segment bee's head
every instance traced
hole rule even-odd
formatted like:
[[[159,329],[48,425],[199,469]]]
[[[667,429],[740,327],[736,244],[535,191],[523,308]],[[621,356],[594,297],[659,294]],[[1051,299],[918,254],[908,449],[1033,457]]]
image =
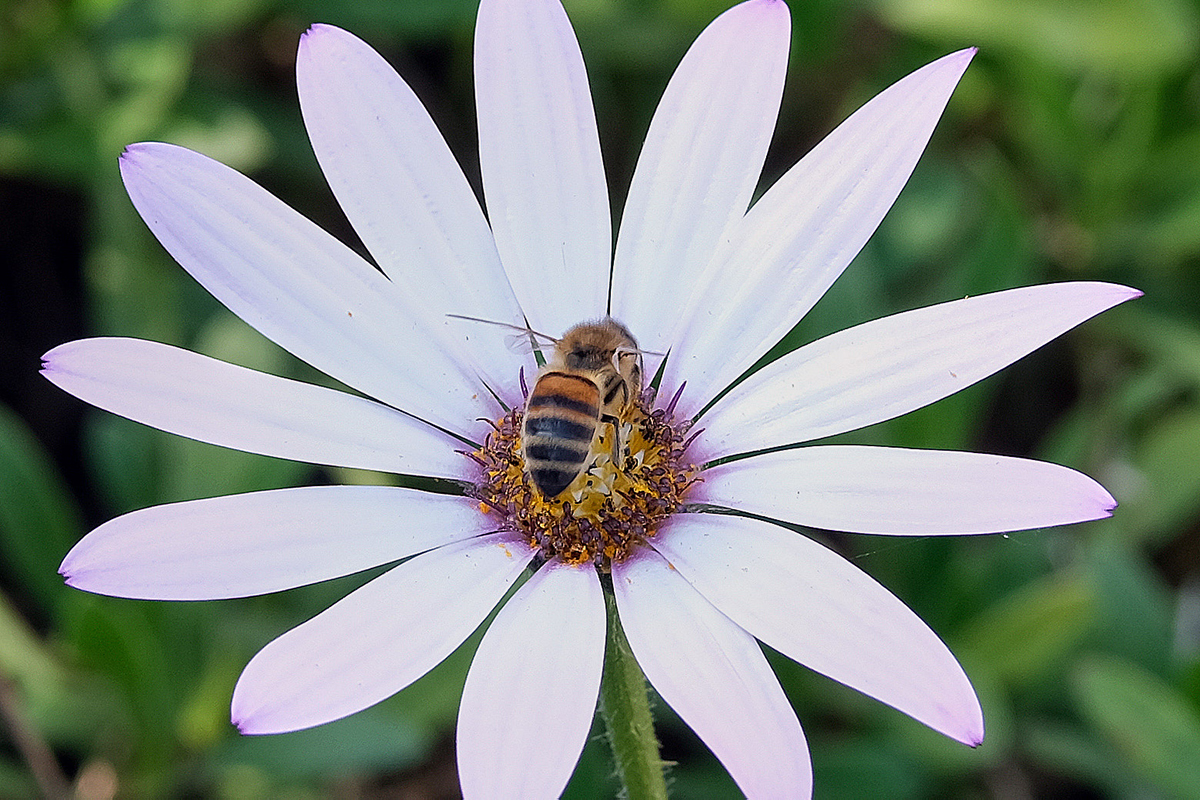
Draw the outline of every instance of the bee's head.
[[[624,359],[632,354],[635,358],[639,351],[635,340],[625,327],[611,318],[605,318],[599,321],[582,323],[568,330],[558,342],[557,349],[561,355],[564,366],[570,369],[592,371],[615,367],[619,372]]]

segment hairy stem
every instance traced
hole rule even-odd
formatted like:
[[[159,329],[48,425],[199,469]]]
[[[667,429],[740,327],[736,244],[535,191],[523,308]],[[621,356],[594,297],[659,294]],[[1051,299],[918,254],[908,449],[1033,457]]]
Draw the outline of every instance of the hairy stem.
[[[619,778],[629,800],[665,800],[667,793],[663,762],[659,754],[659,744],[654,732],[646,681],[624,635],[617,612],[615,599],[611,592],[605,592],[608,615],[608,636],[600,698],[600,711],[605,723]]]

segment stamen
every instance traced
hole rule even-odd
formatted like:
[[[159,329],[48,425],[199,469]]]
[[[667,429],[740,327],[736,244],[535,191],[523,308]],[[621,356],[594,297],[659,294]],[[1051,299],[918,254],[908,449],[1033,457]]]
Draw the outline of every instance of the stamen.
[[[661,523],[682,508],[686,491],[696,480],[700,470],[683,460],[690,421],[674,422],[670,412],[679,396],[678,392],[669,408],[650,411],[640,402],[632,403],[614,424],[602,424],[584,468],[572,483],[556,498],[548,499],[529,481],[521,454],[522,408],[514,409],[496,422],[483,447],[469,455],[482,469],[474,492],[485,510],[503,517],[500,526],[523,534],[544,560],[554,558],[573,564],[592,563],[607,571],[614,560],[621,560],[654,535]],[[614,428],[619,429],[620,454],[617,463],[612,459]]]
[[[456,450],[456,452],[474,461],[482,467],[486,468],[488,466],[486,462],[475,454],[475,453],[463,450]]]
[[[668,417],[672,416],[677,403],[681,396],[686,385],[686,381],[683,381],[679,387],[666,408],[666,414]]]

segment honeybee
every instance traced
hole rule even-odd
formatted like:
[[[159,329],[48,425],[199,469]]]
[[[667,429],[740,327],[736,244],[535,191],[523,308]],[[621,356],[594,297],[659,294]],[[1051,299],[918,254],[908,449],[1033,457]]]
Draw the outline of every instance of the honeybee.
[[[642,388],[642,353],[630,332],[618,322],[607,316],[599,321],[577,324],[556,341],[549,360],[539,373],[527,400],[521,436],[526,471],[531,481],[547,499],[553,499],[563,492],[583,470],[604,424],[613,425],[613,453],[615,462],[619,451],[620,416],[640,395]]]

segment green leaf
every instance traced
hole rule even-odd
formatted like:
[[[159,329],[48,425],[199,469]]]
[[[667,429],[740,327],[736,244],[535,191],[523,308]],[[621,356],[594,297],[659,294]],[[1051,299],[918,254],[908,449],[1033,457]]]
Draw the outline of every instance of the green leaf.
[[[67,679],[66,672],[17,612],[6,596],[0,595],[0,680],[13,681],[21,690],[34,707],[51,703],[60,696]]]
[[[1035,679],[1062,661],[1083,637],[1097,612],[1097,597],[1092,583],[1079,575],[1054,575],[1041,581],[1028,584],[1009,594],[976,616],[958,638],[958,650],[974,661],[986,664],[1004,681],[1020,683]]]
[[[478,8],[476,0],[442,0],[438,2],[396,2],[392,0],[293,0],[292,4],[296,12],[303,18],[319,20],[358,31],[364,35],[376,30],[385,31],[393,35],[397,32],[411,36],[419,34],[426,38],[438,33],[470,31]]]
[[[1021,739],[1024,753],[1049,774],[1065,776],[1079,782],[1105,788],[1108,792],[1099,796],[1126,797],[1136,796],[1139,782],[1128,766],[1113,757],[1111,750],[1101,741],[1081,726],[1037,720],[1027,725]]]
[[[50,609],[64,590],[57,569],[63,557],[80,535],[82,524],[73,500],[52,462],[22,420],[4,406],[0,406],[0,561],[3,573],[23,588],[42,609]]]
[[[81,597],[79,602],[72,603],[64,620],[63,635],[78,664],[105,676],[118,690],[112,698],[122,706],[104,719],[115,735],[122,737],[126,746],[133,747],[144,765],[168,764],[175,744],[173,724],[180,686],[189,677],[162,647],[160,632],[152,619],[155,614],[154,603],[95,597]]]
[[[1134,458],[1135,466],[1140,470],[1141,492],[1129,502],[1130,522],[1140,535],[1173,536],[1200,511],[1200,471],[1195,469],[1197,455],[1200,451],[1200,408],[1188,406],[1159,420],[1144,434]]]
[[[38,635],[20,615],[5,596],[0,595],[0,680],[10,682],[23,705],[29,722],[49,743],[57,747],[81,749],[94,747],[99,731],[111,738],[114,729],[113,720],[121,713],[110,686],[92,676],[75,671],[62,663],[59,649],[51,646]],[[0,776],[0,786],[14,793],[10,795],[0,792],[0,796],[27,796],[11,788]]]
[[[325,778],[374,772],[395,771],[410,767],[426,756],[433,744],[433,739],[418,727],[384,707],[376,706],[337,721],[302,731],[268,736],[247,736],[227,739],[213,754],[213,766],[227,775],[233,773],[242,778],[246,769],[263,772],[276,779]]]
[[[1200,719],[1176,689],[1157,676],[1126,660],[1107,656],[1097,656],[1081,664],[1073,677],[1072,688],[1084,718],[1099,730],[1135,771],[1163,792],[1177,798],[1200,798]]]
[[[1088,645],[1127,658],[1152,670],[1165,671],[1171,662],[1172,643],[1174,639],[1174,606],[1167,587],[1162,584],[1161,577],[1142,558],[1140,554],[1122,542],[1105,538],[1087,552],[1087,560],[1096,585],[1098,598],[1096,625],[1088,640]]]
[[[106,508],[121,513],[148,506],[163,500],[161,489],[162,481],[155,454],[156,444],[161,438],[170,435],[100,410],[91,410],[85,418],[83,430],[84,452],[90,471],[106,502]]]
[[[814,780],[814,795],[820,797],[835,797],[841,800],[869,800],[886,797],[895,800],[916,800],[932,796],[932,782],[913,756],[902,751],[894,745],[874,738],[860,737],[848,740],[840,736],[827,741],[823,739],[812,741]]]
[[[880,0],[881,12],[892,25],[909,32],[1033,57],[1043,62],[1073,71],[1100,70],[1155,75],[1179,69],[1193,58],[1198,33],[1195,9],[1181,0],[1105,0],[1101,2],[1062,2],[1058,0],[975,0],[969,4],[953,0]]]

